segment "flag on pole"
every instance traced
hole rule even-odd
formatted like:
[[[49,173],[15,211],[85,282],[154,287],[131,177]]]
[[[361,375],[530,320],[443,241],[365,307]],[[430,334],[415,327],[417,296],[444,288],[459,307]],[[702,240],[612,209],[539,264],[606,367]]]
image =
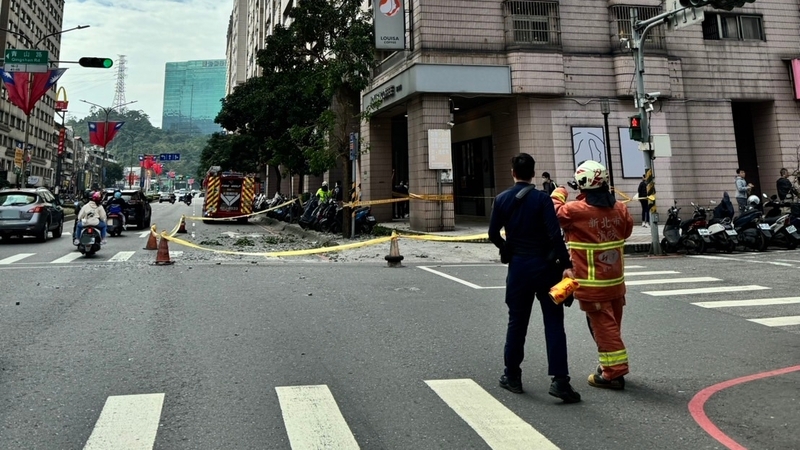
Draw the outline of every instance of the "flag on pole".
[[[5,85],[8,92],[8,98],[11,103],[23,110],[26,115],[30,115],[36,103],[60,78],[66,70],[66,68],[59,68],[40,73],[18,72],[7,72],[0,68],[0,75]]]
[[[98,146],[105,147],[112,141],[116,134],[126,122],[115,122],[112,121],[108,122],[88,122],[90,138],[90,143]]]

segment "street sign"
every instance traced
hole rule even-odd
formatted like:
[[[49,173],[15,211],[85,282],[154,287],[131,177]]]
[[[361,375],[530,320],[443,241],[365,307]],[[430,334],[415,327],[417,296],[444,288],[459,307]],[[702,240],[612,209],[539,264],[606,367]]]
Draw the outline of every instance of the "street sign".
[[[4,70],[10,72],[48,72],[49,51],[17,49],[6,49],[4,57]]]
[[[16,167],[20,167],[21,169],[23,162],[23,150],[19,149],[16,149],[14,163]]]
[[[180,153],[161,153],[163,154],[159,154],[159,161],[180,161]]]

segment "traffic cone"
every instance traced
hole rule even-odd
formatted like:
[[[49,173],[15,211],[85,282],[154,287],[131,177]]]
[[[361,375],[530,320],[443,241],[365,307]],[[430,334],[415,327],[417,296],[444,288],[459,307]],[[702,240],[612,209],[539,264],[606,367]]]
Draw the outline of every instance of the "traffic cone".
[[[163,233],[159,242],[157,256],[154,265],[169,265],[174,264],[174,261],[170,260],[168,245],[168,242]]]
[[[185,221],[185,217],[186,216],[182,215],[179,230],[178,228],[177,233],[187,233]]]
[[[156,225],[152,225],[146,246],[146,247],[143,248],[146,250],[157,250],[158,248],[158,242],[157,244],[155,229],[156,231]]]
[[[399,248],[398,237],[395,230],[393,231],[392,236],[390,243],[390,248],[389,255],[385,256],[385,260],[387,261],[389,267],[401,267],[401,262],[404,258],[400,253]]]

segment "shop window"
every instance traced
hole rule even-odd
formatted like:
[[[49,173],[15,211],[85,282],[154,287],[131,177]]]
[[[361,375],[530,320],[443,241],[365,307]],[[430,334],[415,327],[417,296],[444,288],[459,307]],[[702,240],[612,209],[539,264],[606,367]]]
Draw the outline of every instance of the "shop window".
[[[760,16],[748,15],[722,14],[706,13],[702,26],[703,30],[703,38],[707,40],[747,40],[751,41],[756,40],[765,41],[762,18]]]
[[[612,34],[614,34],[617,42],[621,39],[631,39],[632,35],[631,14],[631,9],[636,9],[638,16],[638,20],[643,21],[654,17],[662,13],[661,7],[640,6],[618,5],[610,7],[612,26]],[[666,48],[665,43],[664,26],[658,26],[650,29],[647,34],[644,44],[644,49],[655,50],[663,50]]]
[[[554,1],[507,0],[503,3],[504,9],[506,44],[511,45],[560,46],[560,33],[558,3]]]

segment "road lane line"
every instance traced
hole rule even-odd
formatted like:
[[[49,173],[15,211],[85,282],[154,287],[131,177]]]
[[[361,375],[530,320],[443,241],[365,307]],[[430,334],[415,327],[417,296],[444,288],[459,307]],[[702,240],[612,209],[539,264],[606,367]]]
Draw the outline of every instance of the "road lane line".
[[[121,251],[116,254],[111,258],[107,261],[112,262],[123,262],[129,260],[135,253],[135,251]]]
[[[419,268],[429,272],[451,280],[472,288],[475,289],[481,289],[481,286],[474,284],[453,276],[444,273],[425,266],[418,266]]]
[[[624,283],[628,286],[646,285],[655,284],[664,284],[687,283],[712,282],[717,281],[721,281],[721,279],[710,277],[689,277],[685,278],[677,278],[659,279],[639,280],[627,281]]]
[[[16,255],[0,260],[0,265],[8,265],[26,258],[34,255],[37,253],[21,253]]]
[[[642,293],[653,296],[689,295],[692,294],[718,293],[727,292],[736,292],[771,289],[772,288],[755,285],[745,285],[743,286],[732,286],[710,287],[690,289],[667,290],[659,291],[646,291]]]
[[[148,238],[151,233],[151,231],[149,230],[147,231],[141,232],[139,236],[141,238]]]
[[[763,264],[767,264],[779,266],[784,267],[794,267],[794,265],[787,263],[772,261],[762,261],[754,259],[741,258],[731,257],[726,257],[706,255],[688,255],[689,257],[694,258],[707,259],[724,260],[744,262],[750,263]]]
[[[691,304],[706,308],[742,307],[745,306],[761,306],[778,305],[800,303],[800,297],[784,297],[780,298],[770,298],[746,300],[720,301],[698,302]]]
[[[756,319],[746,319],[752,322],[761,324],[766,326],[773,327],[800,325],[800,316],[785,316],[781,317],[766,318]]]
[[[636,265],[632,265],[628,266],[626,264],[625,269],[625,270],[632,269],[638,269],[645,268],[645,266]]]
[[[347,450],[360,448],[340,411],[332,394],[326,385],[309,385],[307,386],[288,386],[275,388],[279,401],[285,426],[292,450],[332,449],[339,450]]]
[[[425,380],[426,384],[478,434],[492,449],[501,450],[534,449],[541,450],[558,450],[557,446],[506,407],[471,379],[453,379],[449,380]]]
[[[62,264],[69,263],[83,256],[83,254],[76,252],[72,252],[57,259],[53,261],[51,261],[51,264]]]
[[[108,397],[95,426],[83,450],[110,450],[123,448],[127,450],[152,450],[158,429],[164,397],[163,393],[149,394],[114,396]]]
[[[626,277],[631,276],[640,276],[661,275],[674,274],[678,274],[681,272],[675,271],[655,271],[633,272],[628,272],[626,270],[624,274]]]

